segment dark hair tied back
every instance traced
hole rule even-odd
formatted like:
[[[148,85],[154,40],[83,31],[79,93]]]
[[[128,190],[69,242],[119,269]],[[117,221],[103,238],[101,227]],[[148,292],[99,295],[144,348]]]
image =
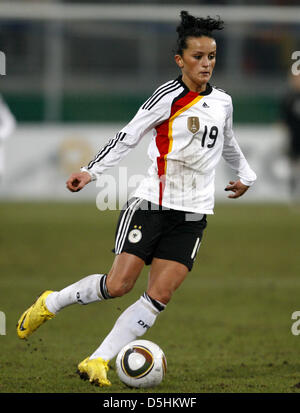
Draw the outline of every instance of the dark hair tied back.
[[[184,49],[187,48],[186,41],[187,37],[199,37],[203,36],[212,37],[212,31],[217,30],[222,30],[224,26],[224,22],[219,17],[216,19],[209,17],[205,18],[201,18],[195,17],[191,15],[186,11],[181,11],[180,15],[181,17],[181,22],[176,30],[178,34],[177,47],[177,54],[182,55]]]

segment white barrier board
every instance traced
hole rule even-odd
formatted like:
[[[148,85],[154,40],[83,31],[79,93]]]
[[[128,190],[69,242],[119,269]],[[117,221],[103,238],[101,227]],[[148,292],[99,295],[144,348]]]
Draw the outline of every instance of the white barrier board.
[[[103,146],[120,130],[123,125],[114,124],[110,125],[97,124],[73,125],[41,125],[19,126],[13,136],[5,142],[4,150],[5,164],[5,172],[0,183],[0,200],[57,200],[70,201],[95,200],[101,191],[112,191],[114,196],[121,200],[117,203],[122,204],[137,185],[139,181],[146,173],[149,162],[147,155],[147,148],[151,138],[150,134],[144,137],[140,144],[129,153],[117,167],[106,171],[104,176],[97,184],[93,182],[80,192],[73,194],[66,189],[65,183],[70,173],[78,171],[81,166],[86,165]],[[257,174],[259,180],[241,201],[275,201],[283,202],[287,201],[289,196],[288,181],[290,172],[288,159],[286,155],[287,141],[284,129],[275,126],[240,126],[235,128],[235,134],[242,149],[250,164]],[[236,178],[235,174],[222,159],[217,168],[216,179],[216,201],[226,201],[228,193],[223,190],[228,182]]]

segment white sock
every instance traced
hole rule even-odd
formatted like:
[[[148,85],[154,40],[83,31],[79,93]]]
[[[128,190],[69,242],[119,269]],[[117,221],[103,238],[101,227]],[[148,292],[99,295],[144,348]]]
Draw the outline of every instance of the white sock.
[[[100,301],[103,299],[110,298],[106,288],[106,274],[94,274],[86,277],[73,284],[70,285],[60,291],[56,291],[48,295],[45,302],[46,306],[50,312],[56,314],[62,309],[72,304],[78,303],[81,304],[88,304],[93,302]]]
[[[125,345],[146,333],[146,332],[154,323],[158,315],[165,306],[157,301],[153,300],[145,293],[139,300],[125,310],[117,320],[112,330],[98,348],[89,358],[92,359],[100,357],[105,360],[110,360],[116,356],[121,349]]]

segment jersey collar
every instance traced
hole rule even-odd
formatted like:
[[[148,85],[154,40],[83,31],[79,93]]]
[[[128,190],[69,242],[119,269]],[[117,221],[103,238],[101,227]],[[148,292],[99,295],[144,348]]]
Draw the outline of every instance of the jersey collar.
[[[194,92],[192,93],[197,93],[198,95],[205,96],[210,94],[211,93],[213,89],[209,82],[207,83],[205,91],[204,91],[200,93]],[[186,85],[182,80],[182,75],[180,75],[176,80],[180,83],[185,90],[190,91],[188,87]]]

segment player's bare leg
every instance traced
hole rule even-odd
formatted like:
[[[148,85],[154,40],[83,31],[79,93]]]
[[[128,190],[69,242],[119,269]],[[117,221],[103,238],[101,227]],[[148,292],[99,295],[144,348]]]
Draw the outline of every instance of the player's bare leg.
[[[143,260],[135,255],[123,252],[116,256],[112,266],[107,276],[106,283],[107,288],[108,292],[111,297],[119,297],[125,294],[130,291],[133,287],[141,272],[145,264]]]
[[[107,275],[106,282],[107,293],[111,298],[121,296],[131,290],[135,283],[144,265],[144,261],[134,255],[126,253],[122,253],[116,256],[111,269]],[[104,352],[101,352],[101,356],[97,351],[78,364],[78,372],[81,378],[85,379],[89,379],[90,382],[102,386],[110,386],[111,384],[107,377],[107,373],[109,369],[109,360],[112,358]],[[118,343],[119,337],[112,337],[110,341],[113,341],[111,345],[114,346]]]
[[[184,265],[173,261],[158,259],[154,258],[150,272],[149,285],[147,291],[133,304],[125,310],[117,320],[113,328],[98,348],[89,358],[89,360],[102,360],[107,362],[116,356],[121,349],[128,343],[145,334],[149,328],[153,325],[157,317],[165,307],[174,292],[185,278],[188,272],[188,268]],[[123,292],[130,288],[132,284],[127,284],[122,277],[122,283],[118,281],[117,270],[119,264],[123,263],[125,268],[130,265],[130,259],[126,258],[126,253],[117,260],[116,264],[116,268],[112,268],[110,280],[108,283],[108,291],[112,294],[111,288],[115,288],[115,291]],[[136,262],[136,269],[138,273],[138,260],[132,258],[132,262]],[[122,289],[119,285],[123,285]]]
[[[179,287],[186,277],[188,273],[188,269],[185,265],[178,262],[164,259],[154,258],[151,266],[147,291],[148,295],[152,298],[166,304],[169,302],[175,290]]]
[[[17,331],[19,338],[27,338],[39,327],[46,321],[54,317],[60,310],[75,303],[86,304],[107,299],[125,294],[132,288],[145,263],[139,258],[131,254],[123,253],[116,256],[112,267],[108,275],[106,274],[92,274],[70,285],[59,291],[48,291],[42,294],[34,304],[23,313],[18,322],[17,327]],[[107,283],[107,278],[109,279],[109,284],[113,295],[108,294]]]

